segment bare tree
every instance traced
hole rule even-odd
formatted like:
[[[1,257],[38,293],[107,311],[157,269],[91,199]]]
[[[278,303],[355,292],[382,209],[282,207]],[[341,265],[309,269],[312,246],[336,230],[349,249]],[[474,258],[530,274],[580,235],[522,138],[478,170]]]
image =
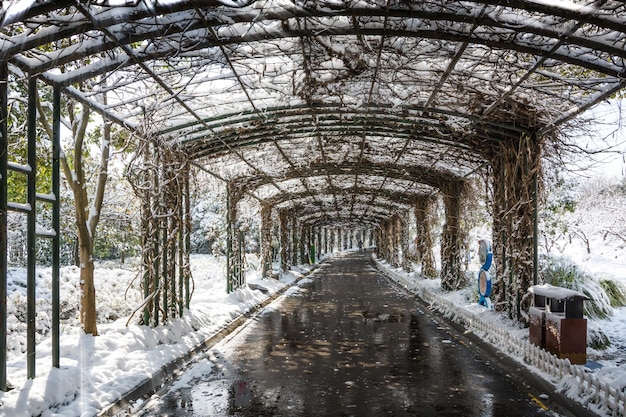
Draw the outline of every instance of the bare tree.
[[[100,217],[108,175],[108,166],[110,154],[111,127],[109,122],[105,121],[100,140],[101,150],[100,159],[95,171],[97,177],[92,200],[90,201],[88,182],[91,176],[86,167],[88,162],[84,159],[87,134],[87,129],[90,119],[89,109],[85,106],[77,106],[71,101],[66,104],[74,143],[70,159],[64,151],[61,158],[61,165],[67,182],[73,192],[77,231],[79,259],[81,296],[80,307],[80,319],[86,334],[98,335],[96,320],[96,292],[94,282],[94,241],[95,233]],[[39,118],[50,136],[52,132],[45,113],[40,103],[39,108]]]

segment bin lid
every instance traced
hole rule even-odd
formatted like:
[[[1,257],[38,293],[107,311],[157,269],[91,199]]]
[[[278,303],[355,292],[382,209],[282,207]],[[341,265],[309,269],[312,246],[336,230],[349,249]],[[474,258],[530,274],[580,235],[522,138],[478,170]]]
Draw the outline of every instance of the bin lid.
[[[529,288],[529,292],[537,295],[544,296],[548,298],[563,300],[573,300],[577,299],[582,300],[590,300],[590,298],[583,294],[573,290],[561,287],[554,286],[550,284],[543,284],[539,285],[534,285]]]

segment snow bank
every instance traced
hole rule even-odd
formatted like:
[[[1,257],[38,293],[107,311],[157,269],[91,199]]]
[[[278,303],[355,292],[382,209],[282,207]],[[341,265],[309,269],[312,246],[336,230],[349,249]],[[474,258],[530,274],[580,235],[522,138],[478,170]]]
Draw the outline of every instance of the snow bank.
[[[12,349],[7,366],[8,382],[12,389],[7,392],[0,392],[0,416],[44,416],[93,416],[169,364],[183,357],[223,328],[227,323],[240,316],[310,271],[310,267],[302,267],[295,272],[281,275],[278,280],[262,280],[257,270],[248,270],[247,281],[263,287],[264,291],[245,288],[230,294],[225,294],[224,259],[211,256],[192,256],[192,268],[195,284],[195,292],[189,309],[184,316],[157,328],[132,324],[126,326],[127,314],[142,301],[138,289],[129,289],[126,298],[122,296],[137,271],[133,268],[96,268],[96,280],[99,311],[117,312],[118,319],[110,320],[111,314],[100,314],[98,327],[100,335],[96,337],[82,333],[70,306],[78,304],[78,271],[71,267],[62,270],[62,292],[68,318],[61,323],[60,369],[52,368],[51,342],[45,325],[38,334],[36,379],[27,379],[25,356],[20,342],[23,322],[18,316],[23,306],[22,270],[12,270],[9,276],[11,307],[9,321],[9,331]],[[50,269],[44,268],[38,272],[38,310],[49,310],[49,298],[46,291],[49,287]]]

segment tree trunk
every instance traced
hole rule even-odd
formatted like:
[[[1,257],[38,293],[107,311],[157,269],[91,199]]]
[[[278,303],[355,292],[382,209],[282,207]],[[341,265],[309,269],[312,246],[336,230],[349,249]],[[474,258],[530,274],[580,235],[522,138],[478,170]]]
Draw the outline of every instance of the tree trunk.
[[[111,126],[109,122],[105,122],[101,139],[101,152],[100,161],[97,171],[98,175],[93,200],[93,205],[90,206],[87,190],[87,180],[89,176],[85,173],[86,164],[83,158],[83,147],[89,122],[89,109],[83,106],[80,114],[75,114],[74,103],[68,102],[68,115],[70,119],[74,141],[73,156],[73,170],[64,155],[60,161],[66,180],[73,191],[77,230],[77,246],[75,250],[75,258],[80,268],[80,286],[81,290],[80,311],[80,319],[85,333],[97,336],[95,288],[94,284],[93,241],[103,204],[105,188],[108,177],[108,166],[110,154]],[[37,101],[39,118],[50,138],[53,134],[49,121],[38,97]],[[103,101],[106,105],[106,95]]]
[[[96,300],[94,280],[94,271],[93,254],[91,249],[91,245],[86,245],[80,244],[80,280],[81,296],[80,305],[81,309],[80,313],[81,321],[83,325],[83,330],[88,334],[98,336],[96,318]]]

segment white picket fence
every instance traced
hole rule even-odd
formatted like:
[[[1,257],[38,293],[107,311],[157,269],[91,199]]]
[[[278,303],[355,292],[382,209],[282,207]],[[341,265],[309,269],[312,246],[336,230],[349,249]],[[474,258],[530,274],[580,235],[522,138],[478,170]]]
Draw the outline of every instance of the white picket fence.
[[[465,308],[439,296],[423,286],[409,281],[402,274],[395,271],[386,264],[377,261],[379,269],[399,284],[420,297],[433,308],[443,313],[447,317],[463,326],[481,337],[486,341],[496,346],[512,357],[523,361],[555,379],[572,378],[572,386],[576,385],[578,389],[578,400],[585,404],[593,404],[595,410],[610,416],[621,417],[625,416],[626,393],[611,386],[607,383],[600,380],[582,366],[571,364],[568,359],[561,359],[523,339],[506,329],[495,325],[473,314]]]

